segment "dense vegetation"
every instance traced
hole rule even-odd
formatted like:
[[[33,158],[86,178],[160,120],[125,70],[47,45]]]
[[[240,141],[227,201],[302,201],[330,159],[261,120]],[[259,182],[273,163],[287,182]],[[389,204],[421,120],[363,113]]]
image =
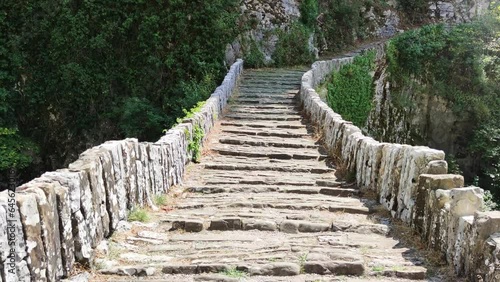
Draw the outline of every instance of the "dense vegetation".
[[[500,8],[498,4],[493,10],[493,15],[486,17],[480,21],[458,25],[450,28],[441,24],[424,26],[420,29],[407,32],[393,39],[388,47],[388,59],[392,85],[396,86],[395,93],[412,84],[419,84],[414,89],[423,93],[442,96],[452,103],[453,109],[458,116],[466,114],[472,118],[475,127],[471,129],[473,136],[462,136],[465,143],[465,151],[459,153],[465,156],[470,156],[478,160],[475,183],[482,187],[490,189],[496,197],[500,198],[500,39]],[[404,95],[401,91],[398,95]]]
[[[334,72],[327,86],[328,90],[327,99],[328,104],[333,110],[341,115],[345,119],[351,121],[360,128],[364,127],[372,106],[372,100],[374,92],[372,73],[375,68],[375,52],[371,51],[361,56],[355,57],[353,63],[342,66],[338,72]]]
[[[182,109],[190,108],[200,100],[207,98],[226,70],[223,64],[225,46],[237,35],[238,0],[188,1],[179,0],[163,1],[127,0],[123,1],[67,0],[34,0],[23,1],[5,0],[0,3],[0,175],[4,176],[7,169],[12,168],[35,172],[46,169],[53,169],[65,165],[86,148],[114,138],[137,137],[142,140],[156,140],[182,113]]]

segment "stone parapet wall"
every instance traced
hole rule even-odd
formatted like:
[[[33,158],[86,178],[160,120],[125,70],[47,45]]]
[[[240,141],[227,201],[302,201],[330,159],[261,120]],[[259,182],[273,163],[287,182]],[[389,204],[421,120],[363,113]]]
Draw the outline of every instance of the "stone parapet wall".
[[[0,282],[31,281],[57,281],[70,275],[75,267],[75,263],[87,264],[93,261],[96,248],[102,240],[110,236],[121,220],[126,220],[129,210],[135,207],[147,207],[154,208],[154,197],[169,191],[170,187],[181,183],[187,165],[191,158],[188,145],[191,141],[194,127],[199,125],[207,134],[222,113],[243,69],[243,60],[238,60],[231,67],[222,84],[218,87],[198,113],[171,129],[157,143],[138,142],[137,138],[117,141],[110,141],[88,150],[81,154],[78,160],[70,164],[68,168],[46,173],[40,177],[17,188],[15,195],[16,204],[8,204],[12,200],[6,191],[0,193]],[[11,246],[15,253],[15,259],[10,260],[9,241],[16,244]]]
[[[358,187],[376,192],[380,204],[390,211],[393,217],[403,221],[420,233],[428,247],[442,252],[443,256],[459,275],[468,277],[472,281],[500,281],[500,212],[480,212],[483,208],[483,190],[476,187],[464,187],[464,180],[462,176],[449,174],[444,152],[426,147],[379,142],[363,134],[361,130],[332,110],[316,93],[315,88],[340,67],[353,61],[353,56],[344,58],[315,62],[310,70],[304,74],[301,85],[300,98],[304,112],[316,127],[330,155],[336,159],[338,167],[348,173],[355,173]],[[377,46],[377,54],[384,46]]]

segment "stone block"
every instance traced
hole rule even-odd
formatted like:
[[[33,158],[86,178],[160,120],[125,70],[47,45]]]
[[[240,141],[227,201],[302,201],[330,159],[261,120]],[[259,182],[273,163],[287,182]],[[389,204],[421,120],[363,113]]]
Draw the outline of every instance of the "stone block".
[[[28,255],[30,260],[30,264],[29,267],[32,281],[47,281],[47,258],[42,238],[42,228],[40,220],[40,216],[37,203],[36,195],[29,193],[17,193],[16,196],[17,204],[19,208],[20,217],[24,228]]]
[[[450,211],[453,216],[458,217],[473,215],[483,207],[483,195],[484,191],[480,188],[476,187],[469,187],[465,188],[458,188],[450,190]]]
[[[431,161],[427,166],[426,170],[426,174],[438,174],[436,175],[443,174],[448,174],[448,163],[444,160],[438,160],[436,161]]]

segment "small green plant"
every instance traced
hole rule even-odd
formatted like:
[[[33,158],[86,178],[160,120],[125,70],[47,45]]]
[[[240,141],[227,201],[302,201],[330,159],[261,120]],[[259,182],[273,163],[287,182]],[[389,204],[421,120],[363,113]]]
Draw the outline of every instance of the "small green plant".
[[[168,200],[166,195],[156,195],[154,199],[155,205],[160,206],[164,206],[166,205]]]
[[[226,271],[221,272],[222,274],[232,278],[243,278],[247,277],[247,273],[243,271],[239,270],[235,267],[231,267],[231,268],[224,270]]]
[[[112,260],[116,260],[118,259],[120,254],[120,250],[116,243],[110,241],[109,243],[108,250],[108,259]]]
[[[307,261],[307,259],[308,253],[305,253],[299,256],[300,273],[305,273],[305,264]]]
[[[385,267],[384,269],[384,266],[373,266],[372,269],[372,271],[376,272],[380,272],[384,271]]]
[[[201,151],[202,141],[204,137],[204,132],[202,128],[198,125],[196,125],[193,129],[193,135],[188,145],[188,149],[192,154],[192,161],[198,164],[201,158]]]
[[[199,112],[204,105],[205,105],[206,101],[200,101],[192,108],[189,111],[185,109],[183,109],[184,117],[180,117],[176,119],[176,124],[178,124],[182,123],[183,120],[186,119],[192,118],[195,114]]]
[[[493,211],[498,209],[498,205],[494,200],[493,194],[489,190],[485,190],[484,192],[483,199],[484,202],[483,211],[487,212],[488,211]]]
[[[128,217],[128,221],[129,221],[148,222],[150,219],[150,217],[148,213],[145,209],[139,208],[133,208],[129,213]]]
[[[457,160],[455,156],[451,154],[447,154],[445,158],[448,164],[448,172],[451,174],[456,174],[461,175],[462,173],[462,172],[458,164]]]

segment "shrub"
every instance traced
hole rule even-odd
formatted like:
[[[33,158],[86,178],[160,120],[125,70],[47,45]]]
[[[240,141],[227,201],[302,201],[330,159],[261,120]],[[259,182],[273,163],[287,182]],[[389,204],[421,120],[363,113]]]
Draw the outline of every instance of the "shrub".
[[[336,112],[343,116],[344,119],[352,122],[359,127],[364,127],[372,106],[372,101],[374,89],[371,72],[373,71],[375,66],[374,62],[375,54],[373,51],[355,58],[352,64],[345,65],[337,72],[332,75],[332,79],[328,86],[328,93],[327,97],[328,105]]]
[[[273,59],[276,66],[280,67],[302,65],[310,63],[314,60],[314,54],[309,48],[309,42],[311,35],[311,31],[301,23],[294,23],[286,30],[277,30],[278,40],[276,44],[276,49],[273,55]]]

